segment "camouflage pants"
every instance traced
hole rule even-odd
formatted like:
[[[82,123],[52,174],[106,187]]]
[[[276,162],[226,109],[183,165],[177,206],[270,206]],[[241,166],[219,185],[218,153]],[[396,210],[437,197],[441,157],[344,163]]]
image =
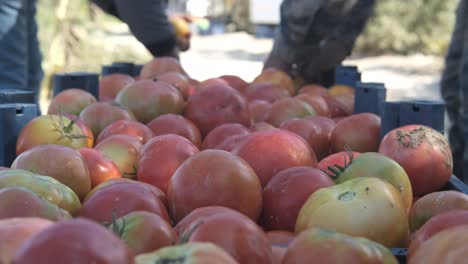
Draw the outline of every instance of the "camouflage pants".
[[[467,142],[468,138],[468,0],[461,0],[457,10],[456,21],[449,49],[445,61],[445,67],[441,81],[441,93],[446,105],[449,118],[452,124],[449,131],[449,139],[452,151],[454,162],[454,174],[462,179],[466,182],[468,181],[468,146]]]

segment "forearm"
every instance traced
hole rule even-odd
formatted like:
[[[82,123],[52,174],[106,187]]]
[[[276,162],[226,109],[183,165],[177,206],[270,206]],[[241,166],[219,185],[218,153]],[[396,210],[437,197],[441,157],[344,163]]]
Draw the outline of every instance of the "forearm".
[[[131,31],[138,40],[155,56],[164,56],[173,55],[176,44],[176,39],[174,30],[168,19],[166,12],[166,1],[162,0],[140,0],[136,1],[130,0],[115,0],[116,9],[120,19],[127,23]]]

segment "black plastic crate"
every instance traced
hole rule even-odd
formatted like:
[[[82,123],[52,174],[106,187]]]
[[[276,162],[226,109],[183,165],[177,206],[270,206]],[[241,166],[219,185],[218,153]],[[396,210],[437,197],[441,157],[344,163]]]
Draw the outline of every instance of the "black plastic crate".
[[[5,166],[10,167],[16,156],[16,144],[18,136],[21,130],[27,123],[38,115],[38,108],[36,104],[0,104],[0,166]]]
[[[133,70],[133,76],[135,77],[139,76],[144,65],[142,64],[135,64]]]
[[[34,92],[29,90],[11,89],[1,89],[0,92],[0,104],[20,103],[31,104],[35,103],[35,96]]]
[[[53,80],[53,94],[54,96],[63,91],[67,89],[73,88],[82,89],[90,93],[98,99],[99,78],[99,74],[95,73],[83,72],[73,72],[70,73],[55,74]]]
[[[381,116],[383,112],[384,105],[386,98],[386,89],[384,83],[364,83],[357,81],[355,89],[355,98],[354,113],[373,113],[377,115]]]
[[[428,126],[436,130],[442,134],[444,134],[444,123],[445,113],[444,102],[437,100],[409,100],[407,101],[402,101],[386,102],[384,103],[381,127],[381,136],[383,137],[385,134],[394,129],[405,125],[416,124]]]
[[[347,66],[341,65],[335,67],[334,76],[334,83],[338,85],[347,85],[352,87],[356,87],[356,83],[361,81],[361,74],[358,70],[357,66]]]

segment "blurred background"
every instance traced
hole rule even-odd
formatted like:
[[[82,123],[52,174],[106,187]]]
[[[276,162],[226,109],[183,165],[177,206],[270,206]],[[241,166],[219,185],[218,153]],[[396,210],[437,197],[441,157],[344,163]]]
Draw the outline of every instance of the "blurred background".
[[[375,15],[368,23],[364,33],[359,38],[352,55],[344,64],[356,64],[363,73],[363,81],[384,82],[389,90],[387,95],[391,100],[417,96],[423,99],[440,98],[438,85],[445,55],[454,23],[456,0],[379,0]],[[272,39],[279,23],[279,7],[282,0],[169,0],[169,12],[188,14],[196,18],[191,25],[192,33],[191,49],[181,54],[181,62],[191,77],[200,80],[227,74],[234,74],[249,82],[260,73],[264,61],[272,46]],[[130,33],[126,25],[106,14],[86,0],[40,0],[38,10],[41,49],[44,57],[43,65],[46,75],[42,85],[43,91],[50,87],[50,78],[53,73],[71,71],[86,71],[99,72],[102,65],[118,61],[129,61],[137,63],[145,63],[151,59],[150,54]]]

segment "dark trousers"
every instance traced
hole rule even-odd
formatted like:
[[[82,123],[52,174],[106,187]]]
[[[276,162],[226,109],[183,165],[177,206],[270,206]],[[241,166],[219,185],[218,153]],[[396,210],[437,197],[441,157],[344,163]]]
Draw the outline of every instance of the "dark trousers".
[[[442,75],[441,84],[441,93],[446,105],[446,107],[451,124],[449,132],[449,139],[452,151],[454,162],[454,174],[468,183],[468,146],[467,142],[468,138],[468,0],[461,0],[457,10],[456,21],[449,49],[445,61],[445,68]]]

